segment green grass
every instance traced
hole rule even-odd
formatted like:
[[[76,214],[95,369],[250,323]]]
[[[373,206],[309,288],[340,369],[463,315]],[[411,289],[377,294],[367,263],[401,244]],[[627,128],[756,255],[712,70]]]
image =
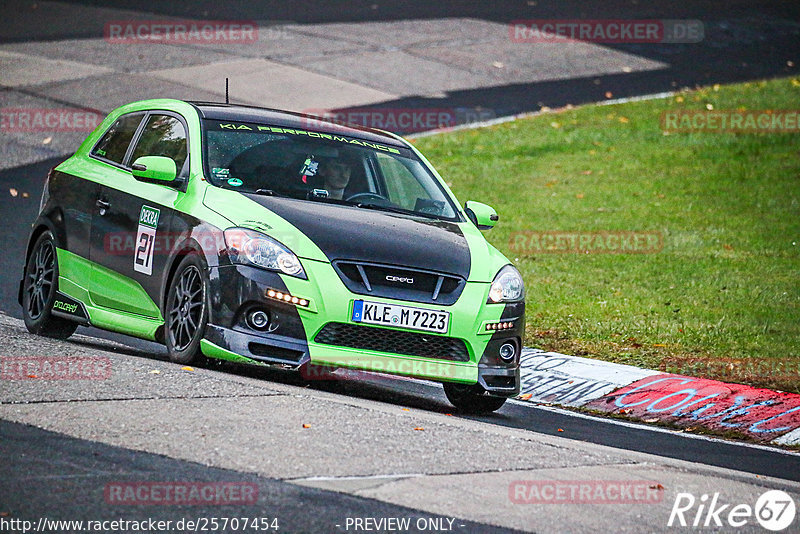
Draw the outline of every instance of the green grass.
[[[687,359],[730,359],[729,365],[706,367],[705,376],[800,392],[800,133],[729,134],[684,133],[665,135],[660,126],[661,112],[682,109],[799,109],[800,81],[781,79],[685,92],[671,98],[608,106],[585,106],[475,130],[466,130],[417,139],[416,144],[438,169],[459,198],[479,200],[494,206],[500,215],[499,226],[486,234],[490,241],[514,261],[524,275],[527,293],[527,345],[674,372],[700,373]],[[509,246],[513,231],[654,231],[663,234],[663,250],[650,254],[518,254]]]

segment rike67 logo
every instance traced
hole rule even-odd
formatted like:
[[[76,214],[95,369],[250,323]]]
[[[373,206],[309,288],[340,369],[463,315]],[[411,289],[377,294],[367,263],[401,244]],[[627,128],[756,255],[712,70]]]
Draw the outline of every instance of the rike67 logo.
[[[792,497],[783,490],[769,490],[758,497],[754,506],[743,503],[739,504],[723,503],[718,492],[712,495],[704,494],[698,499],[691,493],[678,493],[672,508],[667,526],[697,527],[701,528],[716,527],[731,527],[736,528],[754,524],[754,520],[764,529],[775,532],[783,531],[793,525],[796,515],[796,506]]]

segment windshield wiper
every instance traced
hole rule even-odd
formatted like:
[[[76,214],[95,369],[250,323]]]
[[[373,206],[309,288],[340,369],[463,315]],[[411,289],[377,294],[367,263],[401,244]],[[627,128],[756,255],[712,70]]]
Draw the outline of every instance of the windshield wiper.
[[[440,217],[435,215],[396,207],[373,203],[366,202],[364,203],[359,203],[351,204],[360,208],[380,210],[395,213],[407,215],[417,216],[434,219],[440,219]]]
[[[259,188],[252,192],[253,194],[257,194],[267,196],[288,197],[288,195],[281,193],[271,189],[267,189]]]

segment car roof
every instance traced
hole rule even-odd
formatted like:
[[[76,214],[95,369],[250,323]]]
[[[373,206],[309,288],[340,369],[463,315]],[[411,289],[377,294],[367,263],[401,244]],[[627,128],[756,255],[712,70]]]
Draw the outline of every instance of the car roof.
[[[202,118],[266,124],[273,126],[319,132],[334,135],[353,137],[373,142],[405,148],[409,147],[403,141],[383,131],[349,124],[345,125],[317,116],[282,110],[243,105],[208,102],[187,101],[199,110]]]

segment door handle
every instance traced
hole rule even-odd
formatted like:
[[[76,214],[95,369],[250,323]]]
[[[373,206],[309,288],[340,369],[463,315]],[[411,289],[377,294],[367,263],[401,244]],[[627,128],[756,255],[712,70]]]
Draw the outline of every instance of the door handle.
[[[110,208],[110,203],[104,200],[99,199],[96,201],[96,205],[100,210],[100,215],[105,215],[106,211]]]

